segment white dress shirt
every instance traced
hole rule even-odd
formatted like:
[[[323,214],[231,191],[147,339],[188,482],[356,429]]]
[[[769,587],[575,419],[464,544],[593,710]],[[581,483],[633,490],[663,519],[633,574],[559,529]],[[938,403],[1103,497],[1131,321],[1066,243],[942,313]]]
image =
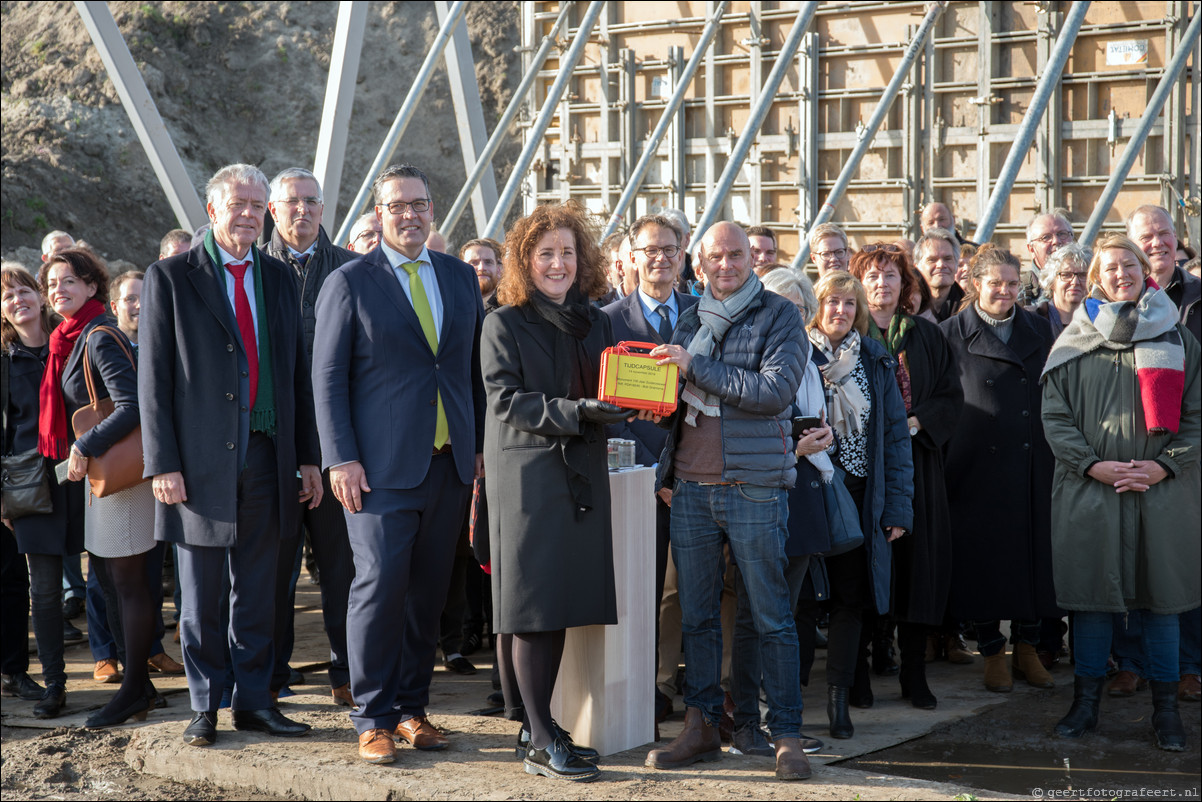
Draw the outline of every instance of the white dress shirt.
[[[236,312],[235,294],[236,284],[234,276],[224,265],[232,263],[250,262],[242,281],[250,307],[257,341],[258,325],[258,312],[256,300],[253,264],[253,253],[248,249],[245,259],[237,259],[222,248],[217,244],[218,253],[222,261],[222,271],[224,275],[227,294],[231,309]]]
[[[382,241],[379,246],[385,255],[404,293],[412,305],[413,300],[410,290],[410,275],[401,265],[415,261],[420,264],[417,274],[423,285],[433,320],[436,336],[440,337],[443,317],[443,304],[437,278],[428,250],[425,245],[417,258],[411,259],[392,249]]]

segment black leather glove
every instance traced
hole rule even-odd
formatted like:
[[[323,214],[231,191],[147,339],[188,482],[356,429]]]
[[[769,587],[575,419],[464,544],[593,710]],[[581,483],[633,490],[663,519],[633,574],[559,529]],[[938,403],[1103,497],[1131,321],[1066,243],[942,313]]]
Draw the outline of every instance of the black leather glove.
[[[613,404],[596,399],[583,399],[578,402],[578,411],[581,421],[606,425],[618,424],[631,417],[634,413]]]

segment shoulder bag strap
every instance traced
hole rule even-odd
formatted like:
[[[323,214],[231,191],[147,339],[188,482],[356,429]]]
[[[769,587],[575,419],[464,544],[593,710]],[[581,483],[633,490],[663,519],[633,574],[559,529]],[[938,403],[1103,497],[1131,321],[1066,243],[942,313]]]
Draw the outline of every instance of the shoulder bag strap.
[[[137,366],[130,349],[126,343],[124,337],[119,331],[108,326],[101,325],[94,328],[89,334],[85,346],[83,358],[84,376],[89,398],[90,405],[95,405],[97,401],[97,395],[90,362],[90,337],[97,332],[107,332],[121,348],[136,371]]]

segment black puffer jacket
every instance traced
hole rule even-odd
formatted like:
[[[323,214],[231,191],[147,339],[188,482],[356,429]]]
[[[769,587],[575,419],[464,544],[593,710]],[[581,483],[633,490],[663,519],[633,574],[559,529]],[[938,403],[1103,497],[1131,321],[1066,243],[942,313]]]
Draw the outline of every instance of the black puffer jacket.
[[[335,245],[329,239],[323,227],[319,227],[317,246],[303,268],[280,238],[278,229],[273,231],[270,242],[265,250],[270,255],[288,264],[296,281],[300,296],[306,354],[311,365],[316,324],[316,302],[324,281],[335,269],[361,255]]]
[[[680,386],[688,378],[704,391],[717,395],[721,402],[723,480],[791,489],[796,481],[796,462],[791,435],[790,409],[802,379],[805,359],[799,339],[804,324],[793,302],[764,290],[739,320],[732,324],[720,346],[720,358],[694,356]],[[658,485],[671,487],[674,474],[673,459],[686,409],[680,405],[670,420],[671,430],[658,467]],[[701,326],[697,304],[681,312],[672,343],[687,347]]]

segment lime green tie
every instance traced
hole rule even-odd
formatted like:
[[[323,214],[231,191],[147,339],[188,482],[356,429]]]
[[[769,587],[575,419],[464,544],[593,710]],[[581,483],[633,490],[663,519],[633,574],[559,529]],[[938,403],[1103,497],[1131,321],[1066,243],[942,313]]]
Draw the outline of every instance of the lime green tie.
[[[430,306],[422,281],[418,273],[421,263],[411,262],[402,264],[403,269],[409,274],[409,286],[412,303],[430,348],[436,355],[438,350],[438,339]],[[437,395],[437,414],[433,448],[440,449],[449,441],[449,429],[441,396],[440,390]]]

